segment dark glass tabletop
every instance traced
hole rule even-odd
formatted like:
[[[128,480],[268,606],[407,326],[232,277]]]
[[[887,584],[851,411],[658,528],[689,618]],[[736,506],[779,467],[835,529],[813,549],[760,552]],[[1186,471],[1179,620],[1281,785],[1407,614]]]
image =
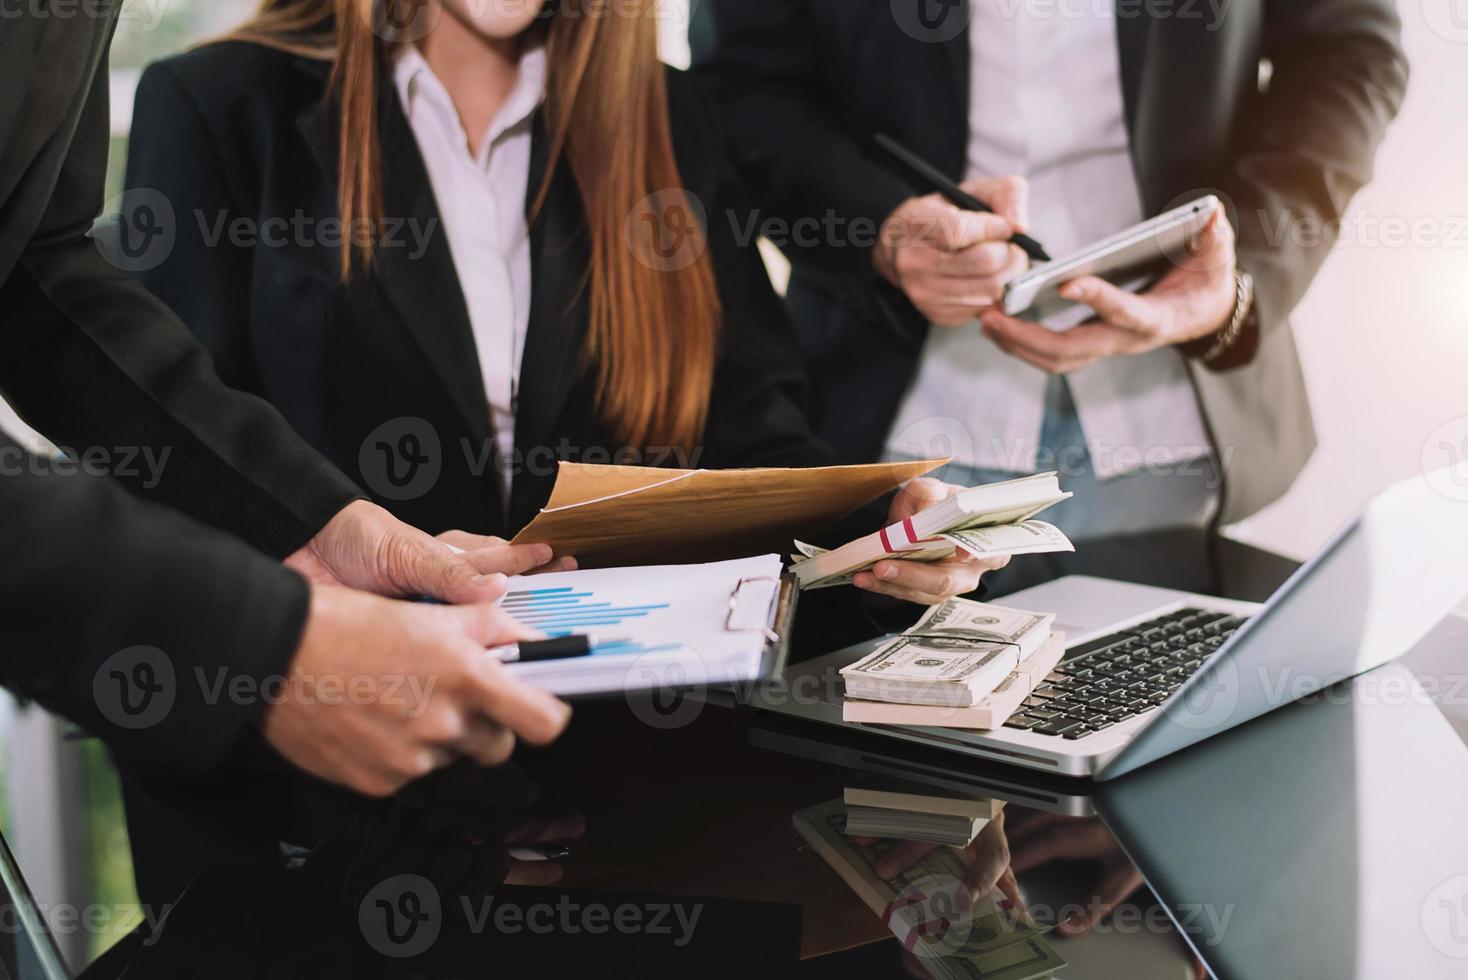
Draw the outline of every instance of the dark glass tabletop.
[[[1077,978],[1296,977],[1468,976],[1468,751],[1438,705],[1450,701],[1453,651],[1468,650],[1468,624],[1452,620],[1427,641],[1438,652],[1386,667],[1120,779],[1101,784],[1028,773],[864,733],[820,727],[689,698],[584,704],[563,741],[494,772],[463,766],[440,773],[395,799],[370,803],[309,852],[285,847],[249,867],[212,869],[188,887],[156,931],[140,930],[91,967],[86,976],[653,976]],[[1255,553],[1240,556],[1233,594],[1256,599],[1288,566]],[[939,817],[864,806],[861,827],[845,799],[868,800],[872,792],[943,801]]]

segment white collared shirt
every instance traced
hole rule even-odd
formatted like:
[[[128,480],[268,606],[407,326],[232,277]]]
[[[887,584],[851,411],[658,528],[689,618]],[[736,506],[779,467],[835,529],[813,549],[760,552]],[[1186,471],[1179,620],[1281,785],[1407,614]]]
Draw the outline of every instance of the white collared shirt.
[[[1110,0],[1070,4],[973,0],[968,177],[1024,175],[1031,185],[1030,232],[1057,258],[1144,219],[1126,126],[1115,10]],[[974,326],[932,329],[915,380],[889,435],[888,450],[897,455],[951,454],[969,466],[1021,473],[1035,472],[1045,406],[1046,373],[1000,351]],[[1196,396],[1180,354],[1165,348],[1142,356],[1104,359],[1068,377],[1097,477],[1104,480],[1150,466],[1164,466],[1207,455],[1211,449]]]
[[[519,374],[529,322],[532,291],[532,265],[526,205],[532,148],[532,120],[545,94],[546,56],[543,44],[533,44],[521,55],[517,80],[479,147],[471,147],[453,100],[418,49],[410,44],[401,47],[394,65],[394,82],[428,172],[465,300],[499,456],[506,501],[513,467],[502,463],[513,458]]]

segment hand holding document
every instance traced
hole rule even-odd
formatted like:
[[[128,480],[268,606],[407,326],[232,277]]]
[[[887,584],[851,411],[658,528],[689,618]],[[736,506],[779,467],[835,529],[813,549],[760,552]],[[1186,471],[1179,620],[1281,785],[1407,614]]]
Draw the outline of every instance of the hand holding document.
[[[796,541],[797,555],[792,556],[792,569],[804,590],[849,584],[855,575],[886,559],[926,562],[941,561],[961,550],[980,558],[1039,553],[1074,551],[1074,546],[1058,527],[1031,518],[1073,495],[1061,491],[1056,473],[1047,473],[1008,482],[969,488],[889,528],[870,534],[830,551]]]

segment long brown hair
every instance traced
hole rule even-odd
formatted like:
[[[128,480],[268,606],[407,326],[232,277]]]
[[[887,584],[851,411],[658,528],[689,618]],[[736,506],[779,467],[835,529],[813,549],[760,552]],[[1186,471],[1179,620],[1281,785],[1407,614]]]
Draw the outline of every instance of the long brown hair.
[[[590,9],[598,0],[561,0],[545,23],[548,64],[546,115],[553,162],[531,208],[532,220],[539,213],[557,165],[565,163],[575,179],[584,205],[590,246],[588,360],[595,365],[600,413],[626,446],[692,449],[702,436],[707,416],[722,317],[713,271],[698,227],[692,262],[660,262],[671,217],[664,209],[683,189],[672,146],[664,71],[658,57],[654,0],[643,0],[641,11]],[[339,211],[346,230],[341,262],[344,281],[370,263],[384,207],[377,102],[378,81],[391,45],[373,29],[375,15],[382,22],[382,4],[398,5],[403,0],[263,0],[255,16],[228,37],[334,62],[329,95],[339,110]]]

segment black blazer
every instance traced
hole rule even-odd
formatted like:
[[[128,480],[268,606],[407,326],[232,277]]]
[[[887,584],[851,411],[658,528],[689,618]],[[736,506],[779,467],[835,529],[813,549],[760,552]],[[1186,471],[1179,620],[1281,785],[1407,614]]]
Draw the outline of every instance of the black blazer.
[[[323,103],[328,65],[244,43],[223,42],[151,65],[138,88],[128,163],[128,185],[164,194],[175,216],[177,242],[162,264],[140,273],[142,281],[177,312],[213,354],[226,381],[272,402],[300,432],[402,519],[432,532],[456,528],[510,536],[534,515],[550,493],[558,458],[605,462],[617,444],[595,415],[593,385],[584,367],[586,242],[580,197],[568,172],[560,171],[532,232],[533,301],[521,376],[515,445],[533,466],[516,476],[507,513],[488,453],[494,443],[480,369],[461,289],[427,173],[393,86],[385,80],[380,94],[386,211],[406,245],[381,248],[369,273],[340,284],[338,238],[308,231],[337,216],[335,124]],[[280,839],[310,844],[360,801],[301,773],[257,771],[226,774],[207,787],[124,771],[135,868],[146,899],[166,901],[205,866],[240,860]],[[728,222],[711,221],[710,241],[726,323],[706,439],[689,462],[699,466],[810,465],[831,460],[805,422],[803,372],[785,316],[753,245],[741,247]],[[714,216],[735,193],[710,110],[693,78],[669,74],[675,147],[686,186]],[[381,446],[394,450],[407,435],[428,476],[397,486],[389,479]],[[248,248],[248,236],[227,231],[283,218],[285,239]],[[536,135],[530,189],[534,194],[546,167],[546,140]],[[421,252],[407,226],[431,231]]]
[[[1262,334],[1254,360],[1221,373],[1193,366],[1192,374],[1216,444],[1232,449],[1223,507],[1230,521],[1258,509],[1287,488],[1314,448],[1313,426],[1287,318],[1329,252],[1328,244],[1310,248],[1273,230],[1286,214],[1328,226],[1370,176],[1373,154],[1403,96],[1408,76],[1394,0],[1233,0],[1220,23],[1200,4],[1118,4],[1118,36],[1126,113],[1137,180],[1148,214],[1210,189],[1231,202],[1242,267],[1255,275]],[[873,134],[887,132],[955,178],[964,175],[969,128],[970,0],[708,0],[695,6],[692,35],[695,71],[715,83],[737,168],[766,216],[837,227],[835,239],[793,240],[784,247],[796,268],[787,303],[812,374],[816,428],[847,462],[874,459],[913,377],[928,327],[926,320],[870,267],[874,232],[907,197],[932,191],[909,183],[870,145]],[[1260,87],[1261,61],[1273,66],[1270,83]]]
[[[520,464],[506,508],[492,464],[490,418],[465,303],[425,164],[387,71],[380,92],[386,214],[406,245],[381,249],[371,271],[341,286],[337,240],[303,240],[251,249],[208,240],[221,221],[299,219],[309,228],[336,217],[336,116],[322,107],[329,64],[245,43],[222,43],[160,62],[146,70],[138,91],[127,179],[130,187],[161,190],[179,215],[179,239],[169,259],[140,277],[208,345],[228,382],[268,398],[315,445],[402,519],[434,533],[453,528],[511,536],[535,515],[550,494],[557,460],[612,461],[620,446],[596,414],[594,384],[582,356],[587,325],[587,240],[582,203],[568,168],[558,169],[543,211],[532,225],[533,301],[521,372],[515,441]],[[723,214],[736,192],[710,109],[696,80],[670,71],[668,81],[676,153],[685,184],[710,215],[710,245],[726,319],[706,438],[689,458],[653,450],[642,462],[716,467],[816,464],[831,459],[807,427],[803,369],[784,315],[753,244],[741,245]],[[430,476],[395,487],[384,466],[395,462],[401,483],[413,473],[392,451],[401,444],[426,462]],[[537,126],[529,191],[533,199],[545,173],[548,140]]]
[[[253,728],[262,704],[214,698],[196,679],[222,669],[260,684],[283,671],[293,656],[306,615],[308,594],[303,580],[235,538],[180,516],[174,509],[233,533],[278,557],[296,549],[357,494],[351,482],[296,436],[273,408],[221,385],[205,352],[169,311],[101,254],[87,234],[101,208],[109,139],[105,60],[118,0],[71,18],[36,4],[6,16],[0,35],[0,394],[52,441],[73,448],[88,471],[106,466],[107,476],[29,458],[12,441],[0,440],[0,683],[80,723],[138,766],[197,773],[213,769]],[[136,464],[142,449],[165,461],[160,474]],[[119,686],[148,676],[147,691]]]

